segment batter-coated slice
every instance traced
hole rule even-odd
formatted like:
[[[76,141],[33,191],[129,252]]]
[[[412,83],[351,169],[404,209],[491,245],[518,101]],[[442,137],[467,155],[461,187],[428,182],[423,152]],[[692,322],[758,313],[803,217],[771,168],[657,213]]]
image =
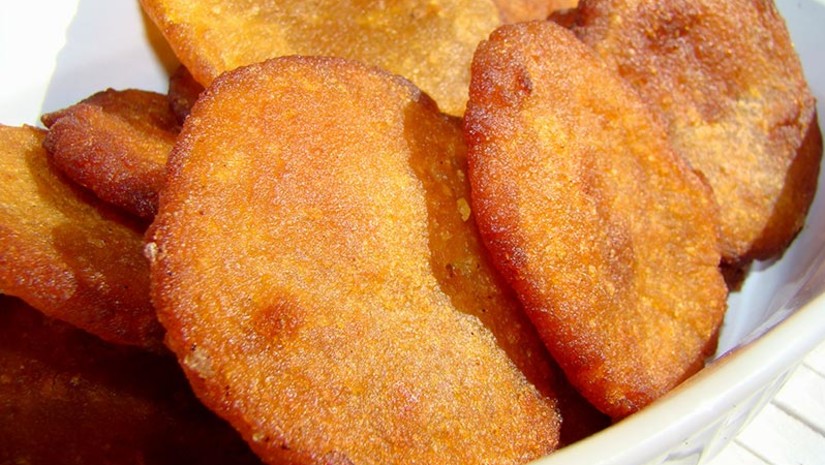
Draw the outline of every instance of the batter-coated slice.
[[[212,414],[197,401],[171,353],[154,354],[132,347],[109,344],[63,322],[49,318],[16,299],[0,295],[0,440],[0,463],[38,465],[114,464],[171,465],[261,465],[258,460],[232,428]]]
[[[719,271],[716,210],[709,190],[669,146],[664,129],[657,125],[633,91],[567,30],[552,22],[535,22],[501,27],[480,47],[474,60],[471,94],[465,121],[473,205],[481,232],[503,276],[509,279],[554,357],[584,396],[612,418],[621,418],[645,406],[703,366],[704,358],[711,353],[726,304],[726,287]]]
[[[535,20],[546,20],[555,12],[568,10],[576,7],[578,0],[493,0],[498,8],[502,17],[503,23],[511,23]]]
[[[0,293],[19,297],[38,310],[88,331],[108,341],[157,348],[161,346],[162,330],[149,299],[149,267],[144,255],[142,227],[88,193],[71,184],[49,164],[46,152],[42,147],[45,131],[30,127],[0,126],[0,221]]]
[[[44,144],[54,164],[72,180],[91,190],[103,200],[143,218],[151,219],[157,211],[157,197],[165,179],[165,163],[179,130],[179,125],[165,95],[141,90],[108,90],[97,93],[70,107],[43,115],[42,120],[49,129]]]
[[[167,94],[167,100],[172,111],[175,115],[179,123],[183,123],[200,95],[205,88],[196,80],[185,66],[180,65],[170,77]]]
[[[444,112],[461,116],[466,104],[470,62],[477,44],[501,23],[499,12],[491,0],[397,0],[390,2],[379,0],[246,0],[241,2],[233,0],[140,0],[144,10],[159,27],[180,60],[204,87],[222,72],[275,57],[292,55],[335,56],[358,60],[406,77],[431,96]]]
[[[559,422],[554,399],[548,396],[541,352],[518,354],[520,340],[529,351],[533,329],[509,307],[483,259],[476,254],[468,223],[472,215],[457,168],[465,150],[458,121],[440,114],[433,102],[406,80],[361,64],[332,58],[292,57],[268,61],[221,75],[204,93],[190,114],[170,158],[167,184],[147,251],[152,258],[153,299],[168,333],[167,343],[178,356],[199,397],[240,431],[260,456],[269,463],[522,463],[549,453],[557,445]]]
[[[780,254],[801,229],[816,189],[822,150],[822,142],[814,101],[784,22],[772,2],[752,0],[682,0],[665,2],[629,0],[587,0],[580,5],[577,34],[631,84],[667,128],[672,146],[710,183],[720,207],[722,252],[725,262],[734,266]]]

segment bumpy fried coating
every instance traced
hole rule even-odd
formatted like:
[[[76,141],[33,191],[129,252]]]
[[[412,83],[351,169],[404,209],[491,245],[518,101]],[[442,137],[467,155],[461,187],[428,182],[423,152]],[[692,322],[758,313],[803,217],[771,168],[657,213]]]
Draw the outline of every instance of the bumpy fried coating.
[[[664,129],[657,125],[637,96],[569,31],[550,21],[503,26],[481,45],[474,60],[470,99],[465,120],[473,208],[483,237],[501,273],[510,281],[550,350],[572,382],[594,405],[614,418],[622,418],[651,402],[701,367],[705,357],[711,353],[726,304],[726,288],[718,267],[716,208],[709,190],[668,145]]]
[[[88,193],[71,184],[50,166],[42,144],[45,132],[31,127],[0,126],[0,216],[0,293],[19,297],[42,312],[91,332],[108,341],[150,347],[161,347],[162,330],[149,299],[149,274],[148,263],[142,254],[143,238],[141,226],[103,204]]]
[[[165,163],[180,127],[164,95],[152,92],[137,90],[118,91],[110,89],[93,95],[79,103],[62,110],[44,115],[41,119],[50,130],[43,144],[50,154],[54,164],[72,180],[92,191],[103,200],[144,218],[151,219],[157,211],[157,197],[165,179]]]
[[[404,79],[358,63],[332,58],[289,56],[223,74],[203,94],[187,120],[169,163],[169,177],[147,251],[152,258],[153,297],[173,348],[201,400],[236,426],[264,460],[273,463],[521,463],[551,452],[558,441],[559,420],[554,400],[534,386],[546,375],[546,362],[527,322],[498,285],[478,251],[479,243],[468,225],[472,215],[459,169],[465,150],[458,121],[441,115],[433,101]]]
[[[174,359],[123,346],[110,345],[62,322],[47,318],[16,299],[0,296],[0,463],[38,465],[109,464],[138,465],[167,465],[251,464],[260,463],[233,429],[213,415],[196,400]]]
[[[170,77],[167,95],[167,99],[172,110],[180,124],[182,125],[204,88],[199,82],[197,82],[186,67],[181,65],[177,69]]]
[[[467,99],[470,60],[477,44],[501,23],[498,10],[491,0],[399,0],[388,2],[381,0],[297,0],[285,1],[263,0],[210,0],[195,2],[180,0],[141,0],[142,7],[158,26],[181,61],[202,85],[207,85],[221,72],[274,57],[292,55],[312,55],[335,56],[358,60],[406,77],[435,99],[442,111],[461,116]]]
[[[579,0],[493,0],[499,10],[503,22],[507,23],[511,23],[535,20],[544,20],[548,18],[555,12],[568,10],[576,7]]]
[[[734,265],[754,259],[768,258],[783,251],[801,228],[815,192],[822,153],[822,141],[815,111],[815,102],[807,85],[784,22],[772,2],[748,0],[682,0],[665,2],[614,0],[582,1],[577,34],[634,87],[667,127],[671,143],[711,184],[721,211],[721,234],[724,261]]]

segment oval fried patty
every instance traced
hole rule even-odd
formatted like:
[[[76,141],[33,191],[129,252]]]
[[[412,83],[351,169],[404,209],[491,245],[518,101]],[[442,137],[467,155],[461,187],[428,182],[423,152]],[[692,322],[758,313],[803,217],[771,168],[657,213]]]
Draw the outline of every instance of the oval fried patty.
[[[157,211],[157,197],[165,179],[165,163],[179,130],[176,117],[170,108],[166,96],[158,93],[132,89],[120,91],[109,89],[95,94],[72,106],[43,116],[42,120],[49,130],[44,143],[55,165],[71,179],[92,191],[103,200],[143,218],[151,219]]]
[[[440,114],[434,102],[402,78],[342,59],[290,57],[266,62],[223,74],[204,92],[191,112],[170,158],[167,185],[147,250],[152,258],[152,294],[172,347],[202,401],[234,425],[263,459],[271,463],[522,463],[551,452],[557,444],[559,421],[554,398],[547,396],[547,361],[527,319],[509,312],[520,311],[497,284],[469,229],[470,212],[460,166],[465,150],[458,121]]]
[[[67,324],[47,317],[15,299],[0,295],[0,451],[0,463],[38,465],[115,464],[172,465],[255,465],[260,463],[234,430],[202,406],[195,397],[171,354],[153,354],[136,348],[106,343]]]
[[[712,352],[726,305],[726,288],[720,273],[716,212],[709,190],[670,147],[663,129],[656,124],[636,95],[570,32],[550,21],[503,26],[479,47],[473,62],[471,92],[465,122],[473,206],[482,235],[503,276],[509,279],[551,352],[573,383],[595,406],[616,419],[642,408],[703,366],[703,359]]]
[[[92,333],[108,341],[154,348],[161,348],[162,330],[149,299],[149,267],[144,256],[142,226],[111,208],[87,192],[71,184],[52,167],[42,146],[46,132],[30,127],[0,127],[0,217],[0,293],[19,297],[35,308],[52,317],[63,320]]]
[[[816,188],[822,152],[822,141],[813,98],[784,22],[772,2],[749,0],[682,0],[665,2],[614,0],[586,0],[579,9],[577,34],[629,82],[666,126],[672,145],[711,185],[720,208],[722,253],[726,263],[735,265],[768,258],[782,252],[802,227]]]
[[[196,2],[185,0],[140,0],[144,10],[158,26],[181,61],[202,85],[207,85],[222,72],[275,57],[292,55],[335,56],[358,60],[406,77],[435,99],[441,109],[456,116],[463,113],[467,97],[470,60],[477,44],[501,23],[498,11],[491,0],[397,0],[390,2],[375,0],[286,0],[203,0]]]

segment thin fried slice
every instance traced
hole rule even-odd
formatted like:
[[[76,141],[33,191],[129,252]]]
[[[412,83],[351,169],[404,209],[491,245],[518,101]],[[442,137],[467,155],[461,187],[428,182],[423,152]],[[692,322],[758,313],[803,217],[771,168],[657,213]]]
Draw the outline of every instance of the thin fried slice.
[[[535,20],[546,20],[555,12],[559,12],[569,10],[574,8],[578,5],[578,0],[493,0],[500,12],[503,22],[507,23],[511,23]]]
[[[669,147],[664,129],[657,125],[637,96],[570,32],[553,22],[534,22],[502,27],[480,46],[473,63],[471,94],[465,121],[473,206],[484,239],[503,275],[509,279],[550,350],[572,382],[594,405],[614,418],[624,417],[654,400],[701,367],[712,349],[726,303],[726,288],[718,267],[716,209],[708,188]]]
[[[182,125],[204,88],[192,75],[186,67],[181,65],[176,70],[170,77],[167,95],[170,107],[175,115],[179,123]]]
[[[149,299],[149,265],[142,254],[143,243],[142,226],[105,205],[88,193],[68,183],[48,162],[47,154],[42,147],[45,132],[31,127],[0,126],[0,216],[0,293],[20,297],[30,305],[51,316],[63,320],[95,334],[108,341],[150,347],[161,347],[162,330]]]
[[[551,452],[558,441],[558,418],[554,401],[528,380],[544,377],[540,354],[513,354],[521,340],[530,351],[531,330],[514,311],[475,252],[479,247],[465,224],[471,213],[456,170],[465,150],[458,122],[439,113],[433,101],[406,80],[360,64],[335,58],[291,57],[269,61],[225,74],[206,90],[189,117],[169,162],[169,179],[147,251],[152,258],[153,296],[168,334],[168,344],[178,356],[201,399],[236,426],[262,458],[271,463],[521,463]],[[498,328],[487,313],[521,325]],[[518,367],[533,362],[539,376],[529,376]]]
[[[261,0],[211,0],[195,2],[184,0],[141,0],[142,7],[158,26],[181,61],[204,87],[222,72],[274,57],[290,55],[314,55],[335,56],[359,60],[406,77],[435,99],[442,110],[455,115],[463,114],[467,97],[469,66],[475,48],[500,22],[498,10],[491,0],[399,0],[391,2],[376,0],[295,0],[283,1]]]
[[[721,210],[721,237],[725,262],[736,265],[754,259],[768,258],[783,251],[801,228],[815,192],[822,153],[822,141],[815,110],[815,102],[808,87],[784,22],[772,2],[759,2],[748,0],[683,0],[666,2],[613,0],[583,1],[580,10],[578,36],[591,46],[634,87],[667,127],[671,143],[711,184]]]
[[[117,91],[110,89],[93,95],[79,103],[62,110],[44,115],[41,119],[50,130],[43,145],[49,152],[54,164],[72,180],[92,191],[103,200],[144,218],[151,219],[157,211],[157,197],[165,179],[165,163],[180,127],[163,94],[138,90]]]
[[[0,463],[37,465],[114,464],[170,465],[249,464],[260,463],[233,429],[213,415],[196,400],[173,357],[152,354],[130,347],[110,345],[62,322],[48,318],[16,299],[0,296]]]

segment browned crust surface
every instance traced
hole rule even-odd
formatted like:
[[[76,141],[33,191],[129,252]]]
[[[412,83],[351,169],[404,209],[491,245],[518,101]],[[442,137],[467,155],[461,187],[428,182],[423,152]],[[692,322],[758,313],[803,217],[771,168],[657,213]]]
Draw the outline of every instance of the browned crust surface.
[[[43,144],[50,154],[54,164],[72,180],[92,191],[103,200],[141,217],[151,219],[157,211],[157,197],[165,179],[165,163],[179,129],[178,123],[164,95],[152,92],[137,90],[108,90],[98,93],[68,108],[44,115],[42,120],[50,130]]]
[[[822,153],[822,141],[815,111],[815,102],[802,73],[801,65],[783,21],[772,2],[750,0],[645,2],[618,0],[582,1],[577,32],[581,39],[595,49],[609,65],[630,82],[666,126],[673,146],[712,185],[721,213],[721,236],[724,260],[733,265],[774,256],[783,251],[801,228],[815,192]]]
[[[130,347],[108,344],[65,323],[48,318],[16,299],[0,295],[0,463],[38,465],[110,464],[137,465],[170,465],[251,464],[260,463],[234,430],[214,416],[197,401],[174,359],[167,354],[161,356]]]
[[[169,333],[168,341],[204,402],[233,424],[265,460],[274,463],[392,463],[402,457],[409,463],[522,463],[549,453],[557,445],[559,422],[554,399],[547,396],[548,364],[527,321],[500,287],[484,259],[476,255],[479,243],[465,224],[471,215],[458,170],[465,149],[457,122],[440,114],[432,101],[404,79],[356,63],[335,59],[293,57],[265,62],[222,75],[204,93],[190,115],[170,159],[168,182],[150,244],[154,301]],[[496,322],[499,317],[521,326]]]
[[[436,0],[425,2],[414,0],[399,0],[391,2],[377,2],[326,0],[308,2],[304,0],[278,1],[249,1],[213,0],[194,2],[179,0],[141,0],[142,7],[158,26],[181,61],[201,84],[207,85],[222,72],[270,58],[289,55],[336,56],[362,61],[408,78],[433,98],[442,110],[454,115],[462,115],[466,103],[470,61],[476,47],[500,22],[499,12],[491,0]]]
[[[32,127],[0,127],[0,217],[0,293],[19,297],[40,311],[89,331],[108,341],[150,347],[160,347],[162,332],[149,299],[149,274],[148,263],[142,254],[143,240],[141,227],[70,183],[48,164],[47,154],[41,146],[46,132]]]
[[[179,123],[182,125],[204,88],[200,83],[196,81],[192,75],[186,67],[181,65],[175,71],[170,77],[167,94],[167,98],[169,105],[176,117]]]
[[[551,22],[536,22],[502,27],[480,46],[473,63],[473,79],[465,124],[474,210],[483,236],[503,276],[508,277],[549,348],[574,385],[601,410],[618,419],[641,408],[702,367],[705,356],[712,352],[725,308],[726,290],[718,265],[716,209],[708,189],[669,146],[663,129],[656,124],[633,92],[568,31]]]
[[[576,8],[578,0],[494,0],[504,23],[511,23],[538,20],[546,20],[554,13]]]

